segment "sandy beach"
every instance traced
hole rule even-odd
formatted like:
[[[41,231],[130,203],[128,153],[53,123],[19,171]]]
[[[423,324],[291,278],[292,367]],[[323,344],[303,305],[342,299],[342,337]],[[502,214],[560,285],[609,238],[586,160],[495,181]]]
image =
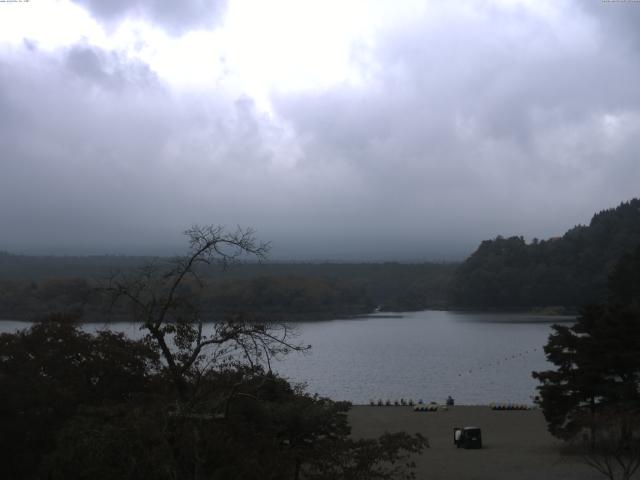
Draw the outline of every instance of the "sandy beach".
[[[486,406],[456,406],[446,411],[430,412],[414,412],[411,407],[353,406],[350,415],[353,435],[359,437],[374,437],[386,432],[403,431],[410,433],[420,433],[429,439],[430,448],[415,459],[419,479],[441,480],[535,480],[594,480],[604,478],[591,468],[581,463],[580,458],[561,453],[562,442],[549,435],[541,410],[515,411],[495,411]],[[482,428],[483,448],[479,450],[457,449],[453,443],[453,426],[476,426]]]

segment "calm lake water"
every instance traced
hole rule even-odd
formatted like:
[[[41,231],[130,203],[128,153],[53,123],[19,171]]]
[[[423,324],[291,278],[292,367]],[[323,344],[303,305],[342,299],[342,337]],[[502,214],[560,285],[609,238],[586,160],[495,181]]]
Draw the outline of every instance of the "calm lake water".
[[[436,311],[423,311],[397,314],[379,314],[356,319],[296,323],[299,343],[312,345],[311,351],[305,354],[295,353],[285,357],[274,364],[274,369],[295,383],[307,383],[309,391],[338,400],[347,400],[357,403],[367,403],[372,399],[407,399],[442,402],[451,394],[459,404],[484,404],[494,402],[531,403],[536,384],[530,371],[549,369],[542,349],[550,332],[551,324],[572,319],[565,317],[548,317],[508,313],[480,313]],[[140,336],[137,326],[119,322],[109,327],[135,337]],[[10,332],[26,326],[23,322],[0,321],[0,332]],[[95,330],[104,326],[88,324],[86,330]]]

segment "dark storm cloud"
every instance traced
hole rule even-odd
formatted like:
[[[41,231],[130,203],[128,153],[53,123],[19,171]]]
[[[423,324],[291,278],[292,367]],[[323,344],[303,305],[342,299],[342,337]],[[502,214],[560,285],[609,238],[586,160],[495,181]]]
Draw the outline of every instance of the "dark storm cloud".
[[[209,28],[214,25],[218,24],[226,6],[226,0],[184,0],[180,1],[162,0],[72,0],[88,9],[94,17],[101,21],[112,24],[130,16],[135,17],[141,17],[148,20],[173,34],[180,34],[194,28]]]

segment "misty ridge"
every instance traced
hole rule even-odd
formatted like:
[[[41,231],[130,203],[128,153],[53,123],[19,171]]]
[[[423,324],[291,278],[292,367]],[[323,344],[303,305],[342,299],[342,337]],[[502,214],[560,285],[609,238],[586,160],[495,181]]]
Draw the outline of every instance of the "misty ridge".
[[[199,274],[210,283],[204,291],[192,285],[199,297],[200,307],[208,320],[216,320],[230,314],[248,312],[287,321],[351,317],[379,311],[405,311],[429,309],[449,309],[530,310],[555,314],[575,312],[589,303],[606,300],[608,275],[619,259],[640,244],[640,200],[634,199],[595,214],[589,224],[576,226],[560,237],[527,242],[521,237],[500,237],[484,241],[464,262],[452,263],[352,263],[256,262],[245,260],[224,269],[215,264],[199,269]],[[135,271],[147,265],[168,263],[170,258],[111,256],[65,257],[35,257],[9,254],[0,252],[0,314],[6,318],[36,319],[52,312],[67,312],[96,321],[126,318],[126,310],[105,310],[106,301],[99,291],[109,276],[118,271]]]

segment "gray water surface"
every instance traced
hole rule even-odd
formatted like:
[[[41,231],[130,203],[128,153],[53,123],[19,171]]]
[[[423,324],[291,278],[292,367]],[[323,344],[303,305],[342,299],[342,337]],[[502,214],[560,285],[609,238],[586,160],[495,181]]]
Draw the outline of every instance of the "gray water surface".
[[[286,359],[275,368],[283,375],[294,381],[306,381],[310,391],[336,399],[345,399],[356,403],[399,398],[443,402],[447,395],[451,395],[460,403],[469,404],[499,402],[531,403],[531,398],[535,393],[536,382],[531,376],[531,371],[549,369],[542,347],[547,341],[551,323],[569,319],[515,314],[462,313],[441,311],[423,311],[402,314],[402,318],[368,318],[298,324],[301,342],[312,344],[311,353]]]
[[[305,354],[293,353],[273,364],[274,369],[295,383],[306,383],[309,391],[338,400],[347,400],[357,403],[367,403],[371,400],[406,399],[443,402],[449,394],[460,404],[484,404],[494,402],[531,403],[536,384],[530,371],[550,369],[542,349],[551,330],[550,324],[570,320],[566,317],[551,317],[509,313],[477,313],[442,311],[420,311],[393,315],[381,314],[355,319],[296,323],[299,343],[312,345],[311,351]],[[138,326],[128,323],[116,323],[109,326],[112,330],[124,331],[129,337],[140,337]],[[29,325],[22,322],[0,321],[0,332],[11,332]],[[85,324],[85,330],[92,331],[104,328],[104,324]]]

